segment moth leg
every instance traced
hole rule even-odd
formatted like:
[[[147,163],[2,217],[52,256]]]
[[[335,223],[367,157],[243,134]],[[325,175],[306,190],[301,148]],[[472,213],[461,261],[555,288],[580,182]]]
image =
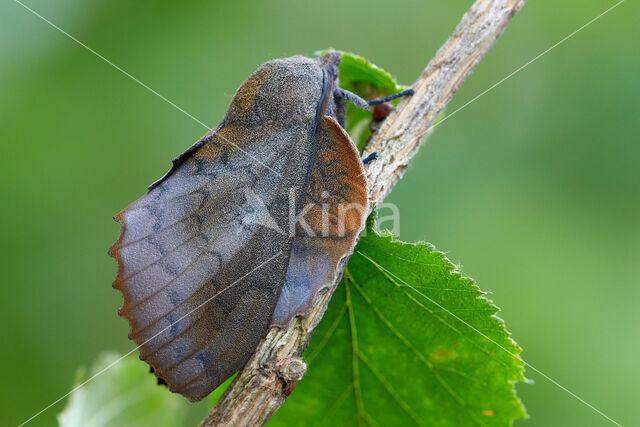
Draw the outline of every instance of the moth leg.
[[[373,152],[366,157],[362,159],[362,163],[366,165],[368,163],[373,160],[376,160],[377,158],[377,152]]]
[[[368,105],[370,106],[384,103],[400,97],[409,96],[413,95],[415,90],[411,89],[407,89],[407,90],[382,98],[379,98],[368,101]]]
[[[357,107],[367,110],[369,110],[370,105],[367,101],[355,94],[347,90],[341,88],[335,91],[335,96],[339,99],[346,99]]]
[[[344,128],[345,128],[346,121],[346,117],[345,104],[343,101],[344,98],[340,95],[336,94],[334,97],[336,109],[336,117],[339,124]]]
[[[359,108],[366,109],[368,110],[371,106],[384,103],[400,97],[409,96],[414,95],[414,90],[410,89],[382,98],[378,98],[371,100],[367,101],[355,94],[347,90],[341,88],[336,91],[335,96],[339,99],[345,99],[349,101]]]

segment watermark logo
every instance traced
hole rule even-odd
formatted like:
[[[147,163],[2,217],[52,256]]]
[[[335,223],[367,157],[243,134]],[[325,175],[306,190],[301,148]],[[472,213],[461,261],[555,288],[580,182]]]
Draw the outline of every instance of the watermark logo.
[[[246,201],[245,214],[242,220],[242,225],[255,225],[274,230],[281,234],[291,237],[300,236],[332,238],[343,237],[359,229],[361,222],[368,212],[366,206],[358,203],[347,202],[324,191],[321,200],[309,201],[309,197],[301,204],[295,188],[290,188],[288,192],[287,220],[277,221],[269,210],[268,203],[255,193],[252,188],[245,188],[244,193]],[[378,215],[375,222],[375,228],[384,227],[396,236],[400,235],[400,212],[396,204],[384,202],[377,206]]]

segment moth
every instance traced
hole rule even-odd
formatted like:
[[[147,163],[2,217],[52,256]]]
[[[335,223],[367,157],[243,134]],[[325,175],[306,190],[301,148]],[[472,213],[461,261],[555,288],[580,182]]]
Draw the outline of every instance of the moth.
[[[159,380],[167,383],[170,389],[194,401],[201,400],[246,363],[271,326],[286,327],[297,316],[307,316],[315,296],[321,289],[333,286],[340,260],[352,253],[358,234],[363,230],[368,205],[367,184],[358,151],[344,128],[346,100],[366,109],[370,103],[339,87],[338,71],[341,55],[335,52],[313,59],[300,56],[269,61],[257,69],[238,89],[221,124],[172,161],[172,168],[140,198],[114,217],[122,231],[108,253],[117,260],[118,272],[113,287],[121,291],[125,301],[118,313],[130,322],[130,338],[139,345],[141,359],[148,363]]]

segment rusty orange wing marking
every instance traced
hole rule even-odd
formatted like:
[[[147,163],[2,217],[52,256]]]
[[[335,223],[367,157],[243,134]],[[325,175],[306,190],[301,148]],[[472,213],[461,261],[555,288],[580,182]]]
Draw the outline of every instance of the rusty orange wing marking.
[[[364,227],[368,205],[367,185],[362,162],[355,146],[346,132],[333,117],[326,116],[320,121],[319,131],[317,159],[313,167],[305,197],[306,212],[304,216],[305,222],[298,224],[283,288],[271,324],[285,328],[296,315],[307,315],[317,293],[323,288],[332,286],[336,277],[338,264],[342,258],[351,254],[359,234]]]
[[[159,185],[117,215],[116,219],[122,226],[119,238],[109,252],[118,262],[118,274],[113,286],[123,293],[124,303],[119,313],[130,322],[130,338],[140,345],[140,357],[153,367],[156,375],[167,382],[171,390],[194,400],[203,398],[245,364],[267,331],[285,276],[292,238],[276,229],[288,223],[288,188],[305,180],[308,158],[296,154],[296,145],[310,146],[308,132],[298,128],[278,129],[264,128],[246,129],[237,123],[224,127]],[[245,194],[247,189],[259,196],[269,210],[274,227],[268,227],[253,218],[255,208]],[[271,170],[260,166],[244,153],[225,142],[225,137],[270,166]],[[255,272],[251,271],[279,252],[283,253]]]

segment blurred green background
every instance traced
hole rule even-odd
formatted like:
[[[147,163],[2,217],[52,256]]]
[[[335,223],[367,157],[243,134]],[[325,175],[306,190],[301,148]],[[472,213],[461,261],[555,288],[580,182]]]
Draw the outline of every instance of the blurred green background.
[[[401,240],[427,240],[448,253],[503,309],[501,315],[523,349],[524,359],[624,425],[640,425],[638,400],[640,337],[640,170],[639,69],[640,6],[629,0],[438,127],[388,200],[401,207]],[[193,143],[205,129],[14,2],[0,2],[0,154],[2,295],[0,346],[2,374],[0,425],[16,425],[70,390],[77,366],[90,364],[102,350],[130,351],[127,323],[116,315],[122,296],[110,287],[117,267],[106,253],[119,231],[111,216],[135,199],[168,168],[170,159]],[[29,6],[210,126],[218,125],[236,88],[258,65],[271,58],[302,54],[329,47],[356,52],[390,71],[402,83],[411,84],[453,29],[472,1],[298,1],[242,2],[220,1],[164,2],[28,0]],[[446,109],[451,112],[609,7],[614,1],[529,1]],[[517,426],[608,425],[604,418],[530,369],[526,373],[536,383],[517,385],[532,419],[518,422]],[[33,421],[32,425],[53,425],[62,402]],[[192,406],[190,422],[196,423],[206,412],[206,402]]]

